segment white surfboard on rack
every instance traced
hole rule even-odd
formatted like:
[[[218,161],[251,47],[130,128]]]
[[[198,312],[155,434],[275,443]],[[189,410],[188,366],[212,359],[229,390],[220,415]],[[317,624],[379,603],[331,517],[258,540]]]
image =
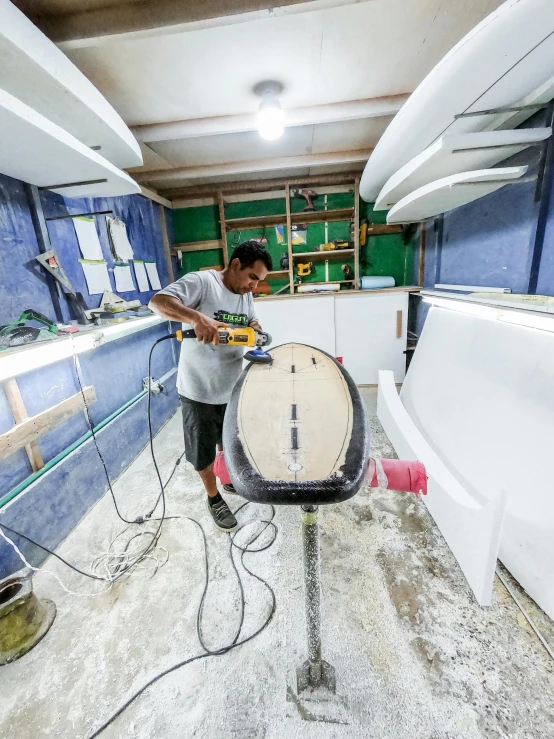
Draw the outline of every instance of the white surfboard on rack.
[[[535,112],[535,108],[522,111],[498,113],[498,109],[544,103],[554,97],[554,2],[550,0],[508,0],[464,37],[434,68],[412,94],[390,124],[370,156],[360,183],[360,193],[365,201],[374,202],[387,179],[442,136],[503,128],[513,128]]]
[[[4,90],[0,90],[0,172],[25,182],[49,189],[68,197],[103,196],[113,196],[140,193],[140,187],[131,177],[67,132]],[[68,183],[76,183],[68,187]]]
[[[507,184],[515,182],[525,174],[528,166],[516,167],[488,169],[456,174],[431,183],[411,193],[396,204],[389,212],[387,216],[387,224],[412,223],[425,220],[466,204],[491,193]]]
[[[442,137],[394,174],[384,185],[375,203],[374,210],[387,210],[412,192],[432,182],[461,173],[489,168],[528,147],[540,144],[553,133],[550,127],[480,132]]]
[[[138,143],[120,116],[97,89],[63,53],[17,8],[8,0],[0,0],[0,87],[16,97],[24,103],[67,131],[88,147],[97,147],[102,156],[118,167],[128,168],[142,165],[142,157]]]

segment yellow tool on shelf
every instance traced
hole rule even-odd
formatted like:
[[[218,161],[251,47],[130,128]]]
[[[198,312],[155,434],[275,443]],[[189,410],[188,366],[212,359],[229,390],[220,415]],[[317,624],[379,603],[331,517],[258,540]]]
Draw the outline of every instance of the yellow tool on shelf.
[[[327,243],[320,244],[319,251],[330,251],[350,248],[354,245],[350,242],[345,240],[338,239]]]
[[[296,267],[297,269],[297,275],[299,278],[309,276],[312,272],[313,262],[307,263],[297,263]]]

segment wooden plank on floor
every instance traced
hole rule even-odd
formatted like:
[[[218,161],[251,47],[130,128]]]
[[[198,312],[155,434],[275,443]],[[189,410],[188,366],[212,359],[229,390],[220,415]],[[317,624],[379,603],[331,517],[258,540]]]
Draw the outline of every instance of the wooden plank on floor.
[[[87,403],[88,407],[96,401],[95,386],[87,386],[80,392],[73,395],[57,404],[34,416],[25,418],[19,422],[11,429],[0,436],[0,460],[6,458],[19,449],[31,444],[54,427],[62,423],[83,409],[85,405],[83,398],[83,393]]]

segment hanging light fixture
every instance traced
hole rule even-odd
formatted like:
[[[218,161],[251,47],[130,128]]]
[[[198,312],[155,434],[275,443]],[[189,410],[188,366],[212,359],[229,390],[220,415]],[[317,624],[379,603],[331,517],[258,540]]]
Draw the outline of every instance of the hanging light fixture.
[[[284,115],[279,101],[278,96],[283,90],[283,84],[273,81],[266,81],[257,84],[254,88],[254,93],[262,98],[259,106],[258,119],[258,129],[261,137],[266,140],[275,140],[281,137],[284,131]]]

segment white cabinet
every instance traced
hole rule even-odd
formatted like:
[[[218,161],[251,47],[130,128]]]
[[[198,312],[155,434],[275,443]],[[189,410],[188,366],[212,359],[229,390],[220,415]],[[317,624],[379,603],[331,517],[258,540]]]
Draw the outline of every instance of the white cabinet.
[[[408,292],[391,292],[384,293],[348,295],[337,297],[335,301],[335,356],[343,357],[343,364],[358,385],[365,384],[378,384],[378,370],[393,370],[395,382],[402,382],[405,375],[405,354],[407,334]]]
[[[405,373],[405,355],[407,330],[408,292],[369,293],[343,294],[332,296],[317,296],[255,301],[255,309],[262,327],[272,335],[274,346],[290,342],[307,344],[323,350],[332,356],[343,358],[343,364],[357,384],[377,384],[379,369],[393,370],[396,383],[403,381]]]
[[[331,296],[304,297],[297,297],[255,302],[255,311],[262,327],[270,333],[273,339],[272,346],[293,342],[305,344],[321,349],[332,356],[336,356],[335,349],[334,306],[335,298]]]

